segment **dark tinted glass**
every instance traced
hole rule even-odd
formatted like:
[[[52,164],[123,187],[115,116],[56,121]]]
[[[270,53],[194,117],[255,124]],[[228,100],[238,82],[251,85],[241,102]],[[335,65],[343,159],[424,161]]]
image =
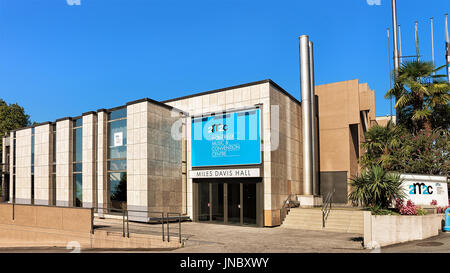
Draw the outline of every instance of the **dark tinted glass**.
[[[127,109],[125,108],[121,108],[123,109],[120,109],[113,111],[108,114],[108,119],[111,120],[123,118],[126,118],[127,114]]]
[[[74,137],[73,142],[74,140],[74,159],[73,157],[74,162],[81,162],[82,160],[82,128],[78,128],[74,130]]]
[[[74,120],[74,127],[81,127],[82,125],[82,118],[81,118]]]
[[[74,184],[75,202],[75,206],[80,207],[82,207],[82,174],[74,174]]]
[[[111,206],[114,208],[121,209],[125,204],[126,206],[127,196],[127,181],[126,172],[116,172],[112,173],[109,173],[110,192],[110,196]]]
[[[111,171],[126,170],[126,160],[112,160],[108,162],[108,170]]]
[[[82,172],[82,163],[74,163],[73,166],[73,172]]]

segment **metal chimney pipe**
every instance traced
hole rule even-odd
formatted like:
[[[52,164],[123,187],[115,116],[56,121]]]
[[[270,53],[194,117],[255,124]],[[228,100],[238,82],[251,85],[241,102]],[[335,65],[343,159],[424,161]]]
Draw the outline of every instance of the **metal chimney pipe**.
[[[399,62],[398,41],[397,30],[397,15],[396,0],[392,0],[392,10],[393,30],[393,34],[394,52],[394,56],[393,54],[394,62],[394,70],[395,78],[398,76]]]
[[[313,175],[312,164],[312,141],[311,118],[311,90],[310,85],[311,81],[310,74],[309,45],[309,37],[306,35],[299,36],[300,70],[301,96],[302,100],[301,107],[302,105],[302,123],[303,145],[303,195],[313,195],[313,183],[312,179]]]
[[[315,102],[315,82],[314,61],[314,57],[313,42],[309,40],[309,60],[310,66],[309,64],[310,73],[311,109],[311,123],[312,137],[311,141],[312,149],[312,168],[313,174],[312,172],[313,179],[312,177],[313,187],[313,194],[317,196],[319,195],[319,173],[318,150],[317,127],[316,121],[317,111],[317,106]]]

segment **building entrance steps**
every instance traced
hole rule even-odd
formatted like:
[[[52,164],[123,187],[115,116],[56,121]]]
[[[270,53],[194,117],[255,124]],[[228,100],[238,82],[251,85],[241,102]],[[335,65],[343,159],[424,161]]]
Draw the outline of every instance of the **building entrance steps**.
[[[338,207],[331,210],[326,221],[325,228],[322,227],[322,212],[321,208],[295,208],[291,209],[281,227],[291,229],[318,230],[337,232],[349,233],[364,234],[364,210],[360,208],[342,207]]]

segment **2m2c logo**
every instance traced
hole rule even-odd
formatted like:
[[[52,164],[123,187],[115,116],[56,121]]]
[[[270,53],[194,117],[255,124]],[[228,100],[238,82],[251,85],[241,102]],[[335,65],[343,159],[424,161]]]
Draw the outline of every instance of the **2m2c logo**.
[[[433,194],[433,188],[432,186],[428,186],[424,183],[415,183],[409,186],[409,194],[413,195],[416,194],[430,195]]]

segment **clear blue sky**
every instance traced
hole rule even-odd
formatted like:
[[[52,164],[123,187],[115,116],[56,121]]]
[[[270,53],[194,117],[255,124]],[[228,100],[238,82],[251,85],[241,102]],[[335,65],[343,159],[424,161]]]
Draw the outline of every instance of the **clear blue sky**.
[[[238,0],[81,0],[81,6],[69,6],[65,0],[0,0],[0,97],[11,103],[16,102],[25,107],[33,121],[44,122],[67,116],[76,116],[88,111],[118,106],[132,100],[149,97],[158,101],[199,92],[270,78],[299,99],[298,35],[308,34],[315,44],[316,85],[358,78],[375,90],[377,115],[389,114],[389,102],[384,99],[384,93],[389,88],[386,28],[391,26],[390,0],[381,0],[381,5],[368,5],[367,0],[290,0]],[[431,59],[430,16],[435,18],[435,51],[437,65],[444,65],[444,14],[450,12],[450,0],[397,0],[399,22],[402,26],[403,55],[414,55],[414,21],[419,20],[421,51],[424,59]]]

